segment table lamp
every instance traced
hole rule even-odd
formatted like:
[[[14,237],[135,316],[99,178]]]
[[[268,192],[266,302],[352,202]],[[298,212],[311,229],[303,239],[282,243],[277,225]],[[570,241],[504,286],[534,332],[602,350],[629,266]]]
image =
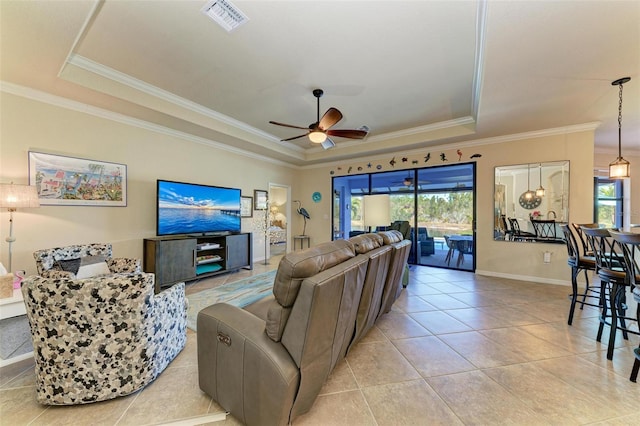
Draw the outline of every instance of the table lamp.
[[[11,183],[9,184],[0,184],[0,208],[7,208],[10,213],[9,226],[9,235],[6,239],[9,245],[8,270],[10,273],[12,270],[12,243],[16,241],[13,235],[13,213],[19,208],[34,208],[40,206],[37,191],[35,186],[23,185],[16,185]]]
[[[364,215],[364,226],[369,227],[369,233],[372,227],[383,226],[389,226],[390,222],[390,198],[388,194],[378,194],[376,195],[366,195],[363,197],[364,203],[363,209]]]

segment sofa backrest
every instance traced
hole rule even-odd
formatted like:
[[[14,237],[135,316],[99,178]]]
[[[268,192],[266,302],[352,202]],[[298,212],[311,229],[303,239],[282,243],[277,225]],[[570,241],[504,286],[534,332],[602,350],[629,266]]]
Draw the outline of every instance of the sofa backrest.
[[[355,249],[351,242],[344,240],[339,240],[332,242],[323,243],[301,251],[288,253],[280,261],[274,282],[273,292],[274,299],[268,309],[265,330],[267,335],[276,342],[280,341],[288,320],[292,307],[298,296],[301,285],[304,279],[312,276],[341,263],[355,256]]]
[[[302,281],[297,299],[292,307],[289,319],[284,330],[281,341],[300,370],[300,384],[291,413],[291,419],[309,410],[323,385],[339,360],[343,358],[345,349],[353,337],[353,330],[367,268],[368,260],[367,256],[358,255],[308,278]]]
[[[390,245],[384,246],[384,241],[381,235],[377,234],[364,234],[349,239],[354,245],[357,254],[368,258],[367,270],[359,305],[355,326],[354,336],[349,346],[349,350],[369,331],[374,324],[380,312],[384,288],[387,277],[393,249]]]
[[[109,243],[95,243],[93,244],[73,245],[69,246],[52,248],[35,251],[34,256],[38,273],[40,275],[49,270],[62,270],[56,261],[77,259],[82,257],[102,255],[107,259],[112,257],[112,245]]]
[[[401,283],[403,274],[405,271],[411,248],[411,241],[404,239],[401,233],[397,231],[392,230],[379,233],[383,240],[384,244],[392,247],[392,252],[391,259],[382,297],[381,309],[378,315],[389,312],[392,305],[398,297],[402,288]]]

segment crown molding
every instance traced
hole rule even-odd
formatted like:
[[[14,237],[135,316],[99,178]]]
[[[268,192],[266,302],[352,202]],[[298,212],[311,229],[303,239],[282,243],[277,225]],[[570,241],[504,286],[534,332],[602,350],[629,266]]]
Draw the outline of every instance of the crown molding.
[[[161,134],[196,143],[239,155],[250,158],[282,166],[298,169],[299,167],[290,163],[247,151],[208,139],[196,136],[166,127],[100,108],[80,102],[72,100],[31,88],[14,84],[8,82],[0,81],[0,92],[6,93],[43,103],[62,108],[91,115],[97,117]]]

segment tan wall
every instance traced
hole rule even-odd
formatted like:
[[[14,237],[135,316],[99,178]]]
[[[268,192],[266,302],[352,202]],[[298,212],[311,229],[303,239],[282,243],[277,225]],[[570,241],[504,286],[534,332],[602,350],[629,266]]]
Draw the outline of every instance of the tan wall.
[[[0,130],[0,182],[28,184],[28,151],[31,150],[118,163],[127,164],[128,206],[121,207],[43,206],[37,209],[20,210],[14,214],[13,270],[24,269],[29,273],[35,273],[35,265],[32,254],[36,249],[90,242],[111,242],[114,247],[114,255],[142,258],[142,238],[155,236],[156,178],[241,188],[243,195],[253,195],[253,189],[268,189],[270,181],[289,186],[295,181],[296,170],[290,167],[240,155],[137,127],[8,94],[1,93],[2,120]],[[4,210],[0,215],[0,261],[6,266],[8,262],[8,246],[5,240],[9,232],[8,213]],[[259,236],[254,235],[254,259],[264,258],[264,244]],[[243,231],[249,232],[253,230],[251,219],[243,219]]]
[[[477,190],[476,194],[477,214],[477,270],[481,273],[507,277],[529,279],[542,282],[568,283],[569,271],[566,264],[566,249],[564,245],[550,244],[530,244],[510,242],[498,242],[493,240],[493,208],[494,170],[496,166],[564,160],[570,160],[570,221],[590,223],[592,214],[593,131],[576,133],[550,136],[463,148],[463,161],[468,161],[471,154],[477,153],[483,155],[477,160]],[[307,226],[307,234],[311,235],[313,245],[331,239],[331,171],[336,176],[347,175],[351,166],[351,173],[375,172],[378,164],[382,166],[381,171],[398,170],[425,166],[423,158],[427,151],[431,152],[430,165],[442,165],[438,155],[443,151],[451,163],[458,160],[456,149],[444,149],[430,148],[420,152],[398,153],[382,157],[361,159],[343,163],[330,167],[307,167],[295,189],[296,197],[300,197],[312,217]],[[543,264],[543,251],[552,251],[551,264]],[[322,202],[314,203],[310,198],[315,191],[322,192]],[[389,162],[394,156],[397,162],[393,168]],[[402,157],[407,157],[407,163],[401,162]],[[418,165],[412,165],[413,160],[418,160]],[[366,166],[372,162],[372,169]]]
[[[253,189],[269,189],[269,182],[292,187],[291,200],[300,200],[311,216],[306,228],[313,244],[331,240],[331,177],[353,173],[373,172],[380,163],[382,171],[424,166],[423,158],[427,150],[432,152],[431,165],[441,164],[438,153],[445,152],[450,162],[457,161],[455,149],[429,149],[395,154],[397,164],[393,168],[388,164],[394,154],[298,170],[290,167],[232,153],[130,125],[3,93],[1,97],[2,119],[0,130],[0,182],[28,183],[28,151],[33,150],[127,164],[128,168],[128,206],[124,208],[110,207],[76,207],[44,206],[38,209],[18,211],[15,215],[14,269],[26,269],[28,273],[36,272],[31,252],[41,248],[88,242],[112,242],[116,256],[142,257],[142,238],[155,236],[155,182],[158,178],[242,188],[244,195],[253,195]],[[492,241],[494,166],[562,160],[571,160],[570,221],[590,222],[592,213],[592,180],[594,164],[593,131],[462,148],[466,162],[473,153],[483,154],[477,160],[477,268],[479,272],[508,277],[523,277],[545,282],[568,282],[565,248],[559,245],[525,244]],[[0,212],[0,261],[7,263],[8,212]],[[292,234],[299,234],[302,228],[302,219],[293,206],[290,221]],[[254,236],[254,259],[262,259],[264,243],[260,236]],[[551,264],[542,263],[543,250],[553,251]],[[252,219],[243,219],[243,231],[253,231]],[[312,200],[312,193],[321,192],[322,200],[317,203]],[[406,163],[400,162],[403,156],[409,157]],[[411,165],[413,159],[420,161],[418,165]]]

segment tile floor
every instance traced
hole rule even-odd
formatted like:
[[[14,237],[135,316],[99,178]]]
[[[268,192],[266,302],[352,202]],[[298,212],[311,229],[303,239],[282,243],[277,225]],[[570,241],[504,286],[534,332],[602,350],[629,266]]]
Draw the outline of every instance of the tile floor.
[[[598,322],[596,309],[590,308],[577,312],[573,327],[566,326],[568,287],[532,283],[479,276],[472,273],[424,267],[413,267],[409,285],[391,310],[335,369],[310,412],[296,419],[293,425],[394,425],[469,424],[562,425],[569,424],[640,425],[640,385],[628,381],[633,358],[632,350],[640,338],[631,334],[629,342],[619,339],[613,361],[606,360],[606,346],[594,341]],[[221,408],[197,387],[196,334],[189,330],[187,347],[158,379],[144,390],[124,398],[84,406],[64,407],[43,407],[34,402],[33,365],[19,365],[3,369],[0,379],[0,425],[84,425],[200,424],[207,413],[221,413]],[[277,267],[273,258],[269,265],[258,265],[252,270],[189,285],[189,293]],[[229,415],[225,421],[205,424],[235,425],[240,423]]]

